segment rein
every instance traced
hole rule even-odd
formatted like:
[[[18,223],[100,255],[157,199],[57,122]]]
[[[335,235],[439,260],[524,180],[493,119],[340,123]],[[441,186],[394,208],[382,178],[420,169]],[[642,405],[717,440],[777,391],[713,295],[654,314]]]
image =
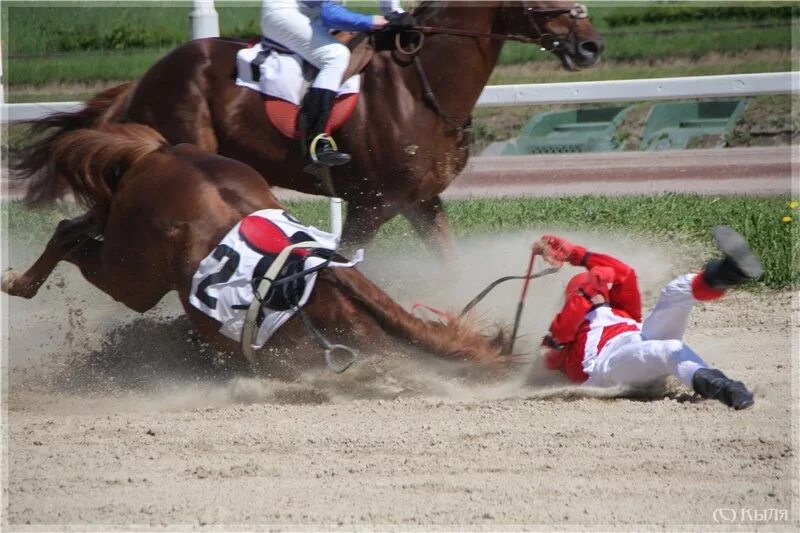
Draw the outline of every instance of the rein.
[[[463,317],[479,303],[495,288],[502,283],[512,280],[530,280],[546,276],[558,272],[558,268],[552,267],[530,275],[520,276],[506,276],[498,279],[491,283],[465,306],[459,315],[459,317]]]
[[[445,112],[438,101],[423,68],[419,55],[424,43],[425,35],[440,34],[467,37],[486,38],[503,41],[508,40],[525,43],[535,43],[541,45],[543,49],[551,52],[556,50],[562,45],[557,37],[550,33],[545,32],[537,21],[537,17],[542,17],[547,19],[569,14],[574,25],[578,19],[584,19],[588,17],[588,9],[582,4],[577,3],[568,8],[526,8],[525,13],[539,37],[532,37],[515,34],[501,34],[459,29],[417,25],[396,33],[394,42],[396,51],[402,55],[413,57],[413,63],[422,83],[423,91],[423,98],[440,118],[455,131],[460,133],[469,128],[471,122],[469,118],[464,125],[460,124]],[[418,35],[417,43],[409,48],[404,48],[402,42],[402,35],[409,33]]]
[[[540,43],[547,37],[553,35],[544,31],[536,20],[537,16],[547,19],[569,14],[573,22],[578,19],[584,19],[588,17],[588,10],[584,4],[575,4],[568,8],[525,8],[526,15],[539,35],[538,37],[532,37],[516,34],[501,34],[468,30],[419,25],[411,27],[408,31],[415,31],[422,35],[431,34],[441,34],[468,37],[488,38],[495,40],[508,40],[525,43]],[[399,48],[398,52],[405,53],[405,51]]]

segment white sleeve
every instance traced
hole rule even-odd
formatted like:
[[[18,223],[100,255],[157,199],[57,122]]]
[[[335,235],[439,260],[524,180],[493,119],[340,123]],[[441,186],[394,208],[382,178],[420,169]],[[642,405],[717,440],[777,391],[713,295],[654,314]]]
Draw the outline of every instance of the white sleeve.
[[[378,3],[381,11],[384,16],[391,14],[393,12],[402,12],[404,11],[400,3],[400,0],[379,0]]]

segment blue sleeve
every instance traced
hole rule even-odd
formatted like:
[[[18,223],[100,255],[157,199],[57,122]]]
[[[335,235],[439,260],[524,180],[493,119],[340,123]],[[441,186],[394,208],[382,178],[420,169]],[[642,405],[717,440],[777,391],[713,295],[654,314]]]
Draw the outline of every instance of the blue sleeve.
[[[323,1],[321,11],[321,19],[324,26],[329,29],[348,31],[369,31],[373,29],[373,18],[370,16],[352,12],[341,5],[331,1]]]

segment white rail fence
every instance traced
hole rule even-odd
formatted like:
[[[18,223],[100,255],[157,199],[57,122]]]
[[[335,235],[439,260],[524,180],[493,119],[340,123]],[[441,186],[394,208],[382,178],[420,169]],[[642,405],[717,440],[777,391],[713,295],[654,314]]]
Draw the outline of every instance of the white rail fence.
[[[477,107],[534,105],[632,101],[671,100],[694,98],[734,97],[797,92],[800,88],[800,71],[789,72],[646,79],[585,82],[486,86],[478,101]],[[47,102],[43,103],[4,104],[0,114],[3,123],[36,119],[55,112],[65,112],[78,110],[84,105],[80,102]]]

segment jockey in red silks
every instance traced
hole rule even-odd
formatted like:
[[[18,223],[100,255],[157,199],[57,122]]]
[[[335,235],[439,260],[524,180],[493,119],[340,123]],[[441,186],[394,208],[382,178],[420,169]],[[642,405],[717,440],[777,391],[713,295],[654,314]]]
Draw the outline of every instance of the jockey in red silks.
[[[552,322],[543,343],[548,368],[561,371],[573,381],[599,387],[645,385],[671,374],[704,398],[713,398],[736,410],[750,408],[754,402],[753,396],[743,383],[729,379],[721,371],[709,367],[683,340],[694,302],[721,299],[726,290],[761,276],[763,270],[760,261],[751,251],[745,239],[729,227],[721,226],[715,229],[714,237],[725,258],[709,261],[701,272],[685,274],[668,283],[661,293],[653,310],[642,320],[641,300],[635,272],[631,267],[611,256],[593,252],[555,236],[545,235],[534,246],[534,252],[542,255],[550,264],[559,265],[568,262],[573,265],[586,267],[587,271],[572,277],[566,288],[566,299],[562,309]]]
[[[372,31],[386,26],[401,29],[417,24],[412,15],[403,11],[398,0],[378,0],[383,16],[371,16],[352,12],[343,7],[340,2],[329,0],[263,0],[261,28],[265,37],[295,52],[319,70],[317,75],[303,101],[302,112],[306,122],[306,142],[309,149],[313,140],[324,133],[335,99],[350,61],[349,49],[330,34],[330,30],[355,31]],[[350,162],[349,154],[335,151],[326,137],[320,137],[317,141],[315,152],[319,163],[328,166],[340,165]]]

